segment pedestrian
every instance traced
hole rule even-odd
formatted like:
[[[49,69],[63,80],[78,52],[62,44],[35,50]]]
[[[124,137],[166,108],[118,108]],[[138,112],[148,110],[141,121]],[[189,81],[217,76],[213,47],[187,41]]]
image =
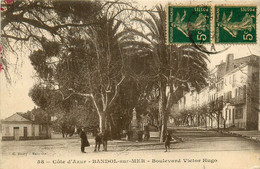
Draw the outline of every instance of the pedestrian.
[[[108,139],[109,135],[108,137],[108,132],[109,131],[105,130],[102,136],[103,146],[103,151],[107,151],[107,145]]]
[[[165,143],[165,150],[166,148],[165,152],[167,152],[167,148],[170,152],[170,141],[172,140],[172,136],[171,135],[167,130],[166,134]]]
[[[90,146],[89,142],[88,141],[87,136],[85,132],[85,130],[86,129],[82,128],[80,133],[81,143],[81,152],[83,153],[87,153],[85,151],[85,147]]]
[[[144,140],[147,140],[148,141],[150,137],[150,134],[149,127],[147,124],[144,129]]]
[[[100,147],[102,139],[102,132],[101,134],[98,130],[98,132],[96,132],[95,141],[95,147],[94,151],[98,151],[96,150],[100,151]]]

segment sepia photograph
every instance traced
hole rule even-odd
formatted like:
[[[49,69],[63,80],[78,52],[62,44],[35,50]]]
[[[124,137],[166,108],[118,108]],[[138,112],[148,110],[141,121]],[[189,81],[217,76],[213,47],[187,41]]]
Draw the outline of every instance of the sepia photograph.
[[[260,0],[77,0],[1,0],[0,85],[0,127],[1,149],[0,169],[75,169],[87,168],[158,169],[164,168],[175,169],[260,169],[260,46],[259,40],[260,18],[259,14]]]

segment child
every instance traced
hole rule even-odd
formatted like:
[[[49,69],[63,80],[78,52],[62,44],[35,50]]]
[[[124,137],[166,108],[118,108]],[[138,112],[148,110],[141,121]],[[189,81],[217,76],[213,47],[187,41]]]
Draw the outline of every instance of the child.
[[[165,146],[166,151],[164,152],[167,152],[167,147],[170,152],[170,142],[172,139],[171,134],[168,132],[166,132]]]

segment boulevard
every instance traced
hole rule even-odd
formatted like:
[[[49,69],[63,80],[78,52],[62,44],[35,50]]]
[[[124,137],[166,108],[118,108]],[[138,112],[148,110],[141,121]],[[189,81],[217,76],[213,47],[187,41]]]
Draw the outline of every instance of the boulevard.
[[[183,166],[193,168],[215,168],[240,169],[260,166],[260,143],[240,137],[221,133],[215,131],[201,130],[190,128],[175,128],[174,135],[182,138],[183,142],[172,143],[170,152],[164,152],[164,144],[154,140],[140,142],[126,141],[108,141],[108,151],[93,152],[94,148],[94,138],[88,138],[91,146],[86,148],[86,154],[82,154],[80,151],[80,139],[76,137],[69,138],[41,140],[13,141],[2,141],[2,161],[3,166],[12,164],[12,159],[19,160],[29,160],[32,164],[32,166],[47,168],[47,167],[52,168],[58,167],[63,168],[69,168],[75,165],[80,168],[91,164],[98,167],[103,164],[107,166],[116,167],[117,165],[124,164],[124,167],[129,166],[129,168],[137,168],[141,166],[151,166],[148,168],[156,168],[160,167],[173,168],[182,168]],[[243,163],[239,164],[243,159]]]
[[[221,133],[214,131],[202,130],[190,128],[177,128],[173,134],[173,135],[182,138],[183,142],[173,143],[171,145],[171,151],[166,153],[183,152],[213,152],[222,151],[224,152],[229,151],[260,152],[260,143],[258,142],[235,136]],[[3,155],[7,156],[12,155],[41,155],[63,155],[68,154],[73,155],[77,155],[81,154],[80,149],[80,140],[78,136],[74,136],[70,138],[61,138],[41,140],[12,141],[2,141],[2,151]],[[89,136],[89,141],[91,146],[86,148],[87,154],[108,154],[121,152],[128,151],[126,152],[135,151],[152,151],[153,153],[160,152],[164,152],[164,144],[159,142],[159,140],[153,138],[148,141],[138,142],[118,140],[108,141],[108,152],[93,152],[94,148],[94,137]],[[102,145],[101,148],[102,151]]]

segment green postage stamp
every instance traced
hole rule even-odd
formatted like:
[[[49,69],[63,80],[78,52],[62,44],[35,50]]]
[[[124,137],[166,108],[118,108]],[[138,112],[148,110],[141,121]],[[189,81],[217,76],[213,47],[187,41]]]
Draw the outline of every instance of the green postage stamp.
[[[229,6],[216,6],[215,9],[215,43],[256,43],[256,7],[244,6],[235,7]]]
[[[169,5],[171,6],[167,6],[167,44],[197,43],[202,44],[206,44],[214,42],[220,44],[255,44],[257,40],[256,23],[256,10],[257,10],[256,6],[215,6],[213,13],[210,6],[173,6]],[[211,28],[211,23],[215,24]]]
[[[183,43],[210,43],[210,23],[211,11],[211,7],[207,6],[196,6],[192,7],[188,6],[168,6],[168,16],[167,20],[168,28],[167,26],[168,35],[167,33],[168,44]]]

